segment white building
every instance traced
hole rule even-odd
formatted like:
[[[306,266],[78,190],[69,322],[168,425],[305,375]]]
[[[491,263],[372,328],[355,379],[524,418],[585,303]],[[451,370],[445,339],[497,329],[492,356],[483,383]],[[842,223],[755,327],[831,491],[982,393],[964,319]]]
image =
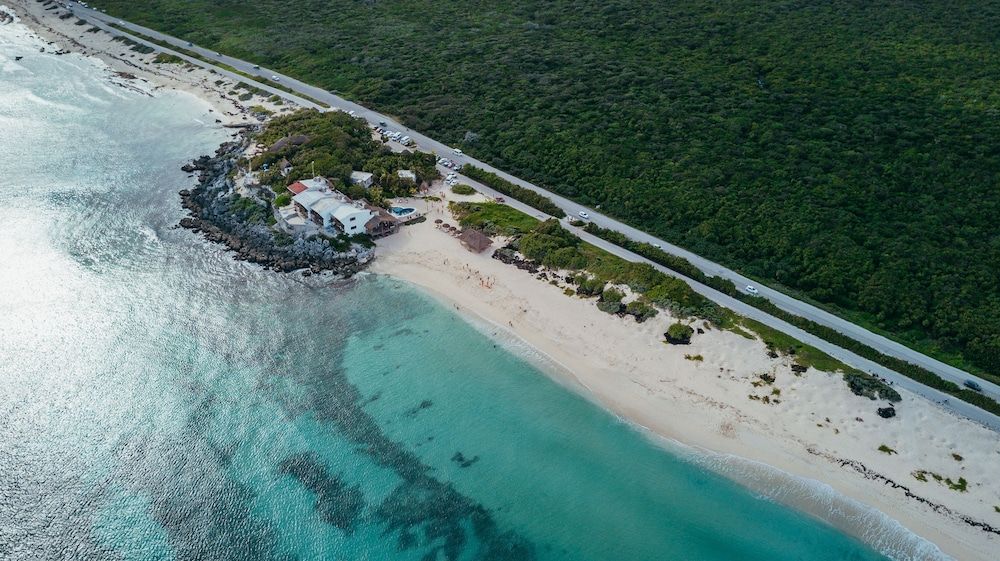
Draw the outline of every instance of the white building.
[[[307,190],[293,196],[292,200],[295,207],[299,214],[304,218],[309,219],[312,208],[316,203],[329,194],[319,190]]]
[[[303,228],[309,221],[325,229],[334,229],[349,235],[353,235],[366,233],[366,224],[377,215],[362,203],[352,201],[340,192],[330,189],[327,181],[320,177],[299,182],[306,188],[289,189],[294,192],[300,191],[291,198],[292,202]],[[352,172],[352,181],[355,173],[366,175],[370,180],[372,173]],[[282,215],[291,227],[293,221]]]
[[[371,219],[375,217],[375,213],[371,211],[359,204],[343,204],[333,212],[333,218],[337,221],[338,229],[349,235],[353,235],[366,233],[366,225]]]
[[[412,182],[416,183],[417,179],[415,173],[411,170],[398,170],[397,174],[400,179],[412,181]]]
[[[357,171],[352,171],[350,177],[351,184],[360,185],[365,188],[369,188],[374,182],[374,177],[372,173]]]
[[[327,190],[323,191],[315,190],[308,190],[294,196],[292,199],[299,216],[316,224],[326,229],[334,229],[349,235],[366,233],[365,225],[376,215],[362,204],[352,202],[339,192]]]

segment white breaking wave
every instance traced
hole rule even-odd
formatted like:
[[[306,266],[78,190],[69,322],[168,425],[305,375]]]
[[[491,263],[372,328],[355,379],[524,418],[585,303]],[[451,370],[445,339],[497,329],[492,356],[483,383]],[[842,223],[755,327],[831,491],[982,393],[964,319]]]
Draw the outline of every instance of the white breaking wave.
[[[888,515],[868,505],[839,493],[829,485],[815,480],[797,476],[763,463],[732,455],[695,448],[674,440],[664,439],[644,429],[647,434],[690,462],[722,475],[746,487],[762,498],[790,507],[819,519],[847,534],[854,536],[877,551],[897,561],[955,561],[931,542],[919,536]]]

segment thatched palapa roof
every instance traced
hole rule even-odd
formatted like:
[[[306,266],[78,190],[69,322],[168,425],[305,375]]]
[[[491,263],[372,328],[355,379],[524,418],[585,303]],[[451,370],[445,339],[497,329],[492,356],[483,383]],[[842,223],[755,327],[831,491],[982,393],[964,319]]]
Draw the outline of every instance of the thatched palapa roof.
[[[472,229],[465,229],[459,237],[460,241],[471,251],[479,253],[483,251],[492,245],[492,240],[480,231]]]

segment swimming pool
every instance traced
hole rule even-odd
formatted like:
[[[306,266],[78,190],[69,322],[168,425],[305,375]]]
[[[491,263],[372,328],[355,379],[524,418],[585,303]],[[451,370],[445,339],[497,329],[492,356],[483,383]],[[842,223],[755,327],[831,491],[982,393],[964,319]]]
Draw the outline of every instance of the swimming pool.
[[[412,214],[417,211],[416,209],[407,207],[392,207],[388,210],[395,216],[400,217]]]

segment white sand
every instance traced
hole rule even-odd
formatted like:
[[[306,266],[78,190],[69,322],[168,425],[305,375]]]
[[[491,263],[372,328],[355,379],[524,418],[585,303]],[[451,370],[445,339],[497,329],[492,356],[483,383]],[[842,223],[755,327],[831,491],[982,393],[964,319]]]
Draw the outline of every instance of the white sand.
[[[800,377],[793,375],[788,358],[768,359],[764,343],[714,329],[694,336],[691,346],[673,346],[662,343],[662,334],[674,320],[664,313],[642,324],[598,311],[595,301],[563,295],[563,289],[489,257],[490,251],[474,255],[432,222],[436,218],[455,224],[444,203],[410,199],[406,204],[428,211],[428,222],[403,228],[399,234],[380,241],[372,271],[396,276],[427,289],[461,310],[517,337],[562,367],[548,369],[555,375],[578,383],[587,395],[611,411],[659,435],[695,447],[764,463],[796,476],[826,483],[839,493],[876,508],[959,560],[1000,560],[1000,536],[969,525],[961,516],[1000,528],[1000,477],[1000,438],[996,433],[950,414],[927,401],[904,392],[894,420],[879,419],[874,410],[883,404],[853,395],[840,376],[811,370]],[[783,483],[776,498],[825,515],[837,502],[814,485],[798,486],[792,481]],[[845,513],[835,524],[872,542],[899,537],[872,535],[872,514],[843,502],[836,507]],[[724,461],[720,468],[743,482],[762,490],[775,487],[775,471],[754,469],[751,462]],[[919,482],[911,473],[924,469],[956,481],[963,476],[968,482],[968,492],[957,492],[927,476],[928,482]],[[909,488],[916,495],[942,507],[939,512],[880,480],[867,479],[853,465],[843,465],[837,460],[851,460],[871,477],[883,477]],[[904,547],[909,558],[931,559],[938,557],[911,543]],[[755,387],[751,384],[765,371],[776,377],[775,384]],[[750,400],[748,395],[778,397],[778,404]],[[883,443],[899,453],[890,455],[877,450]],[[684,354],[704,356],[702,362],[685,359]],[[448,200],[469,199],[446,192]]]

